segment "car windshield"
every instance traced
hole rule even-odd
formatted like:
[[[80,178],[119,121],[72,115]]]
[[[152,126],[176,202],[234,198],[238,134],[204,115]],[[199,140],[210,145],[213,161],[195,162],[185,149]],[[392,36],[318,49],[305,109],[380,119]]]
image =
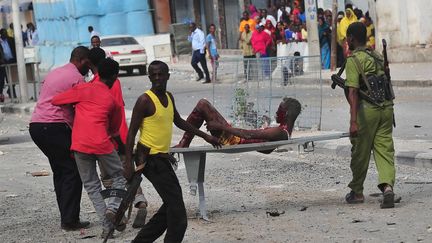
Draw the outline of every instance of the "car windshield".
[[[102,39],[101,42],[101,46],[111,46],[128,45],[135,45],[139,43],[132,37],[115,37],[117,38],[112,38]]]

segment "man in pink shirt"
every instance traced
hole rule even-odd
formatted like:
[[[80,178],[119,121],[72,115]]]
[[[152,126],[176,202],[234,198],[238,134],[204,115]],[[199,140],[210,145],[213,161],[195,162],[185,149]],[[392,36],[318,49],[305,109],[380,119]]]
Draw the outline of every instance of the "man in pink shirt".
[[[84,82],[83,76],[88,72],[89,68],[88,66],[89,62],[88,58],[89,50],[83,46],[79,46],[72,51],[69,63],[50,72],[42,83],[40,93],[40,97],[32,114],[29,131],[32,138],[35,143],[48,158],[53,174],[54,187],[61,218],[61,228],[65,230],[77,230],[90,226],[88,221],[83,222],[79,220],[82,185],[76,163],[70,150],[71,142],[71,130],[73,123],[73,107],[69,105],[61,107],[52,105],[51,101],[54,96],[69,89],[78,84]]]

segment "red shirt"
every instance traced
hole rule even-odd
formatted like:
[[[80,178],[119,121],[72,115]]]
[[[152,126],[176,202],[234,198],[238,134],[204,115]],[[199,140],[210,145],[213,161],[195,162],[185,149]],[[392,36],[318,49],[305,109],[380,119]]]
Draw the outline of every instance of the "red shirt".
[[[114,150],[114,146],[111,140],[111,135],[117,135],[121,124],[121,113],[122,107],[115,100],[111,94],[109,87],[102,82],[93,82],[78,85],[67,91],[57,95],[52,100],[52,104],[56,105],[75,104],[75,111],[74,126],[72,130],[72,143],[71,150],[89,154],[111,154]]]
[[[119,134],[122,141],[125,145],[128,132],[128,128],[126,120],[125,112],[124,107],[124,102],[122,94],[121,84],[119,79],[117,79],[114,83],[110,90],[111,94],[118,104],[120,104],[122,108],[121,115],[121,126],[120,124]],[[93,78],[92,82],[96,81],[100,82],[99,74],[95,74],[94,78]]]
[[[259,53],[262,55],[267,55],[267,48],[272,44],[272,40],[269,34],[264,31],[258,32],[260,31],[255,31],[252,33],[251,42],[252,46],[255,52],[255,53]]]

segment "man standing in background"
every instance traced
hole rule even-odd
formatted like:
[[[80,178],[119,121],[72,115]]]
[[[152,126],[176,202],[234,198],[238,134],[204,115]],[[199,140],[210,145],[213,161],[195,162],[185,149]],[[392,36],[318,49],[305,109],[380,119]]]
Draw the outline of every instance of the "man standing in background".
[[[5,64],[16,63],[16,53],[15,42],[14,38],[13,38],[9,36],[7,30],[3,28],[4,29],[0,29],[0,64]],[[4,102],[5,97],[4,99],[3,91],[6,79],[6,71],[5,67],[0,67],[0,102]],[[12,94],[10,89],[9,88],[7,92],[9,96],[10,97],[14,96],[12,97],[16,98],[15,85],[12,85],[13,93],[12,91]],[[10,82],[12,81],[8,80],[6,81]]]
[[[96,31],[94,30],[93,26],[88,26],[88,31],[90,34],[90,38],[92,38],[94,36],[100,36],[100,34]]]
[[[203,31],[197,27],[195,23],[191,23],[189,27],[191,32],[189,36],[188,37],[188,41],[192,43],[192,51],[193,49],[191,65],[197,73],[198,77],[196,81],[199,81],[204,78],[203,72],[204,71],[206,78],[206,80],[202,83],[210,83],[211,81],[209,73],[206,62],[205,53],[206,45],[205,40],[205,36]],[[198,62],[200,63],[203,70],[203,71],[198,67]]]

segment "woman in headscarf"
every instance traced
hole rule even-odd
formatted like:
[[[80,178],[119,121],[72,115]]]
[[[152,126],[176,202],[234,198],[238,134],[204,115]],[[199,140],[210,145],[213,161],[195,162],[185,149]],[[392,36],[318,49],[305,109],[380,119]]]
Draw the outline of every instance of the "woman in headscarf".
[[[348,44],[346,40],[346,33],[349,25],[353,23],[358,21],[356,16],[351,8],[346,8],[345,12],[345,16],[342,19],[339,25],[339,30],[338,30],[340,37],[343,41],[344,49],[344,56],[347,57],[350,52],[349,49]]]
[[[330,67],[330,47],[331,31],[328,25],[325,21],[323,17],[319,17],[321,18],[318,18],[318,26],[319,38],[321,53],[321,57],[322,65],[323,69],[329,69]]]
[[[249,14],[251,19],[255,19],[255,17],[260,15],[259,12],[258,12],[256,7],[252,4],[250,4],[249,7]]]
[[[268,52],[269,56],[275,56],[276,54],[276,48],[275,44],[276,38],[276,33],[275,35],[276,30],[271,21],[272,20],[266,20],[265,27],[264,31],[271,37],[272,43],[269,47],[269,48]]]
[[[265,32],[269,34],[273,41],[275,41],[276,38],[275,33],[276,30],[274,26],[273,26],[271,21],[270,20],[266,20],[265,27]]]

